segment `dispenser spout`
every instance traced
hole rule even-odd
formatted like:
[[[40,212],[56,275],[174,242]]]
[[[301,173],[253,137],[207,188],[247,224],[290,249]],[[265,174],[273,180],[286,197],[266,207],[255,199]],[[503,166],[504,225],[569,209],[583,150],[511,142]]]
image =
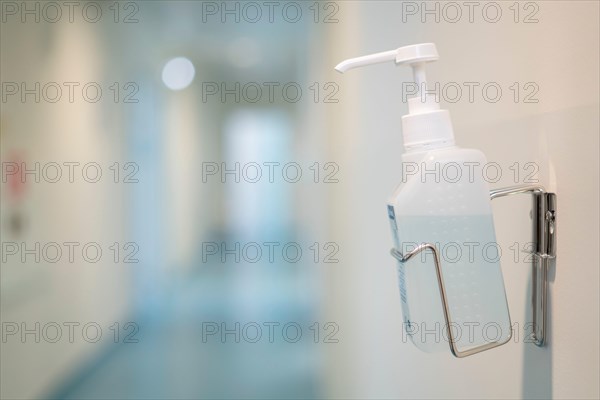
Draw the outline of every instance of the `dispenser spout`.
[[[381,63],[392,61],[396,60],[397,50],[393,50],[391,51],[387,51],[346,60],[338,64],[335,68],[338,72],[343,73],[351,69],[364,66]]]
[[[438,60],[439,56],[436,47],[434,43],[424,43],[401,47],[395,50],[387,51],[359,57],[346,60],[338,64],[335,68],[337,71],[343,73],[351,69],[375,64],[393,61],[397,65],[410,65],[413,70],[414,80],[421,89],[422,84],[426,84],[425,63]]]

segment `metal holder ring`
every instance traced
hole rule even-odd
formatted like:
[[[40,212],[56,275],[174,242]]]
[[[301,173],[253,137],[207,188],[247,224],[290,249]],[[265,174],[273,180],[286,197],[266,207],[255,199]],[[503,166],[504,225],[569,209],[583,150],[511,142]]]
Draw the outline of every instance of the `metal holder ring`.
[[[532,290],[533,328],[532,336],[535,344],[541,347],[546,343],[547,331],[546,322],[547,318],[548,268],[549,260],[556,257],[556,193],[547,193],[542,186],[530,185],[520,185],[490,191],[491,200],[509,195],[520,194],[533,194],[533,202],[532,218],[533,226],[533,241],[534,245],[532,267]],[[448,332],[450,349],[453,355],[460,358],[468,356],[499,346],[504,343],[493,342],[462,351],[457,348],[455,338],[452,332],[449,308],[438,249],[432,243],[424,243],[405,255],[393,247],[390,252],[393,257],[401,263],[405,263],[416,255],[423,251],[428,250],[433,253],[436,273],[446,326]]]

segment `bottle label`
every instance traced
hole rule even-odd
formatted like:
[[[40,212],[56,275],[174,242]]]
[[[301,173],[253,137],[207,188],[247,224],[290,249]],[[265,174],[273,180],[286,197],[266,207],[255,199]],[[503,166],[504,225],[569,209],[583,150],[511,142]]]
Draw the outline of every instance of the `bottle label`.
[[[397,224],[395,214],[394,205],[388,204],[387,208],[393,239],[394,245],[396,249],[400,250],[400,244],[398,235]],[[398,262],[398,274],[400,294],[401,299],[404,307],[406,306],[407,298],[405,276],[404,267],[403,263]],[[406,311],[404,314],[406,318]]]

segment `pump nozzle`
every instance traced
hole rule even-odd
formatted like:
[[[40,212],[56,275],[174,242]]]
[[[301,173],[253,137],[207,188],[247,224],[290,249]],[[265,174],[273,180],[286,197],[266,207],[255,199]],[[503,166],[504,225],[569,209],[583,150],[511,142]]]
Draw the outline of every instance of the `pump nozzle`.
[[[414,81],[417,85],[417,90],[421,92],[421,98],[417,97],[408,99],[409,107],[409,114],[402,117],[404,140],[405,146],[428,143],[435,141],[453,142],[453,134],[449,114],[446,110],[440,110],[438,105],[430,96],[427,87],[425,64],[440,59],[434,43],[423,43],[401,47],[395,50],[387,51],[345,60],[335,67],[337,71],[342,73],[354,68],[392,61],[399,65],[410,65],[413,71]]]
[[[395,50],[377,53],[360,57],[349,59],[342,62],[335,67],[336,70],[342,73],[354,68],[392,61],[398,65],[407,64],[412,67],[415,81],[419,86],[426,81],[424,63],[438,60],[439,56],[435,44],[430,43],[419,44],[401,47]]]

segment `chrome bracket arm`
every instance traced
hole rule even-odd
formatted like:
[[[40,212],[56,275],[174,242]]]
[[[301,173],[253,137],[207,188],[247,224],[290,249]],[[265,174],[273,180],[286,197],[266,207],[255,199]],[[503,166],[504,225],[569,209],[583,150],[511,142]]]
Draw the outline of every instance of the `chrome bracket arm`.
[[[490,191],[491,200],[501,197],[517,194],[532,194],[533,201],[531,214],[533,227],[532,272],[532,309],[533,321],[532,338],[534,343],[541,347],[546,343],[547,329],[547,319],[548,275],[549,261],[556,257],[556,219],[557,203],[556,194],[547,192],[542,186],[530,185],[520,185]]]

